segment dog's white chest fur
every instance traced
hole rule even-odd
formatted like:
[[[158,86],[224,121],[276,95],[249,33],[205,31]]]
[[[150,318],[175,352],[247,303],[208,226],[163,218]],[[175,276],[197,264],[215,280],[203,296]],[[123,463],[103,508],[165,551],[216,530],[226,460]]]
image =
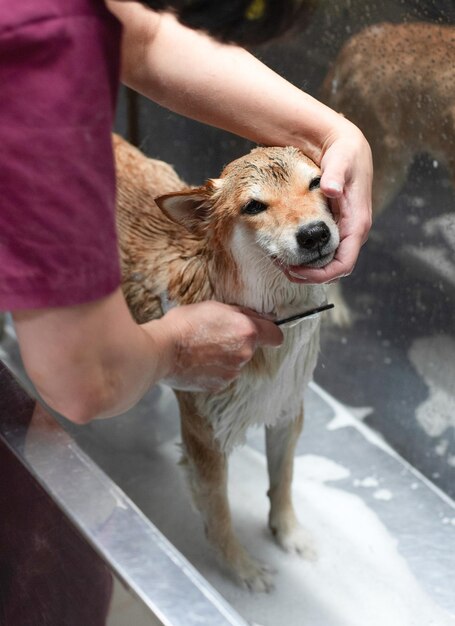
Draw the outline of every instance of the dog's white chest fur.
[[[296,418],[302,409],[303,394],[315,368],[319,347],[319,331],[320,319],[318,317],[299,321],[291,327],[283,327],[284,341],[281,347],[260,349],[252,362],[247,365],[238,380],[226,390],[216,395],[203,393],[197,394],[196,403],[198,411],[208,419],[214,428],[215,436],[223,451],[228,452],[236,445],[244,441],[247,429],[254,425],[271,425]],[[221,299],[228,302],[236,302],[257,311],[272,314],[278,319],[294,315],[319,306],[326,302],[326,287],[322,285],[299,285],[289,282],[280,271],[269,262],[258,272],[251,272],[251,268],[257,267],[259,260],[254,257],[254,250],[234,235],[235,257],[241,272],[242,294],[220,294]]]
[[[207,417],[214,429],[215,437],[223,451],[229,453],[235,445],[244,442],[247,429],[254,425],[270,425],[294,419],[302,409],[303,393],[312,375],[316,363],[319,346],[319,319],[311,319],[284,331],[285,337],[283,345],[279,349],[267,348],[262,350],[264,361],[261,367],[257,369],[253,364],[248,364],[238,380],[225,391],[217,395],[197,394],[197,410]]]

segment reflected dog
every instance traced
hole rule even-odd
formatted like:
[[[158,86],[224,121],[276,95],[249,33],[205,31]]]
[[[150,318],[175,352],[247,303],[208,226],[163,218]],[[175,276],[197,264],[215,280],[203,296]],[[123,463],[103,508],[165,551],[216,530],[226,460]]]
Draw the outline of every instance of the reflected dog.
[[[374,168],[373,195],[373,210],[375,215],[382,211],[399,191],[406,179],[409,168],[417,153],[428,153],[447,167],[455,189],[455,65],[454,60],[455,30],[453,26],[417,22],[398,24],[383,23],[365,29],[348,40],[337,57],[323,84],[320,98],[332,108],[344,115],[363,131],[372,148]]]
[[[248,307],[277,320],[323,305],[326,301],[326,286],[293,283],[288,279],[297,265],[321,267],[330,262],[339,243],[338,229],[325,198],[319,188],[320,169],[296,148],[259,148],[229,164],[218,179],[211,179],[198,188],[188,188],[169,165],[146,157],[121,138],[114,136],[117,173],[117,216],[124,294],[135,320],[142,323],[163,315],[168,307],[188,304],[210,299]],[[182,457],[194,503],[202,516],[207,537],[224,563],[241,583],[253,590],[266,591],[274,585],[270,569],[250,555],[234,535],[227,494],[227,458],[233,447],[243,442],[248,428],[254,425],[265,425],[270,499],[269,526],[279,545],[288,551],[313,557],[311,542],[296,518],[291,499],[291,486],[294,450],[303,424],[303,393],[315,367],[319,346],[319,317],[313,317],[284,328],[284,343],[278,348],[259,348],[250,362],[245,365],[239,378],[219,393],[176,391],[181,414]]]

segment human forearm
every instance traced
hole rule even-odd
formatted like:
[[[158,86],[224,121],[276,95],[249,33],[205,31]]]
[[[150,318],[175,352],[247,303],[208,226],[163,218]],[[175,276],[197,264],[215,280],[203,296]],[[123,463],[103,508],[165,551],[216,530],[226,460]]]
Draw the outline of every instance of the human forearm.
[[[123,45],[123,80],[129,86],[162,105],[184,115],[248,138],[256,142],[271,145],[297,145],[316,161],[320,163],[324,143],[337,126],[343,127],[351,125],[339,115],[281,77],[240,47],[220,43],[203,34],[182,26],[176,19],[167,14],[159,16],[135,3],[111,2],[125,26]]]
[[[174,387],[196,390],[218,391],[237,377],[243,367],[252,357],[258,345],[280,345],[283,334],[273,323],[234,307],[216,302],[206,302],[174,308],[161,318],[139,326],[132,320],[120,289],[97,302],[70,307],[19,312],[13,314],[20,347],[26,370],[42,398],[55,410],[76,423],[85,423],[97,417],[108,417],[122,413],[135,404],[153,384],[163,379]]]
[[[166,337],[158,333],[151,335],[132,321],[120,290],[111,295],[96,302],[73,307],[33,310],[14,313],[14,320],[22,355],[27,372],[43,399],[55,410],[77,423],[84,423],[96,417],[108,417],[123,412],[136,403],[152,384],[168,374],[172,348]]]

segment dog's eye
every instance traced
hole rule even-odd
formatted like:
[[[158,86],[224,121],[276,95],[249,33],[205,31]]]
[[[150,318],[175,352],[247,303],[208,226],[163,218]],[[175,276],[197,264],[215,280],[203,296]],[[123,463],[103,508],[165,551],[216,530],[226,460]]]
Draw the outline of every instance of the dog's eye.
[[[321,177],[316,177],[312,179],[309,185],[309,189],[310,191],[314,189],[316,189],[320,187],[320,183]]]
[[[241,210],[241,214],[254,215],[258,214],[268,209],[267,204],[261,202],[257,200],[251,200],[243,206]]]

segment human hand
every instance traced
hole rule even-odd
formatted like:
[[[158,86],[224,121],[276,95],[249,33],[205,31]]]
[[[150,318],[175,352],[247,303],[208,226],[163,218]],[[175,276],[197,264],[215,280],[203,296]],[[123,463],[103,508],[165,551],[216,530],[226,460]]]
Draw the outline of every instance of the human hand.
[[[281,344],[283,337],[282,333],[276,325],[253,311],[236,306],[211,301],[173,308],[162,318],[149,324],[161,324],[163,332],[167,334],[172,346],[169,363],[169,372],[162,381],[176,389],[196,391],[220,391],[238,377],[242,368],[252,358],[257,347],[262,346],[277,346]],[[148,328],[146,323],[143,328]]]
[[[320,187],[322,191],[330,200],[331,208],[338,226],[340,237],[340,243],[333,260],[326,267],[315,269],[302,267],[297,269],[293,267],[293,274],[291,278],[292,282],[319,283],[331,282],[351,273],[354,267],[362,245],[366,242],[372,221],[372,210],[371,193],[373,170],[371,151],[368,143],[358,128],[340,116],[340,122],[335,131],[325,142],[322,152],[321,166],[322,172]]]

